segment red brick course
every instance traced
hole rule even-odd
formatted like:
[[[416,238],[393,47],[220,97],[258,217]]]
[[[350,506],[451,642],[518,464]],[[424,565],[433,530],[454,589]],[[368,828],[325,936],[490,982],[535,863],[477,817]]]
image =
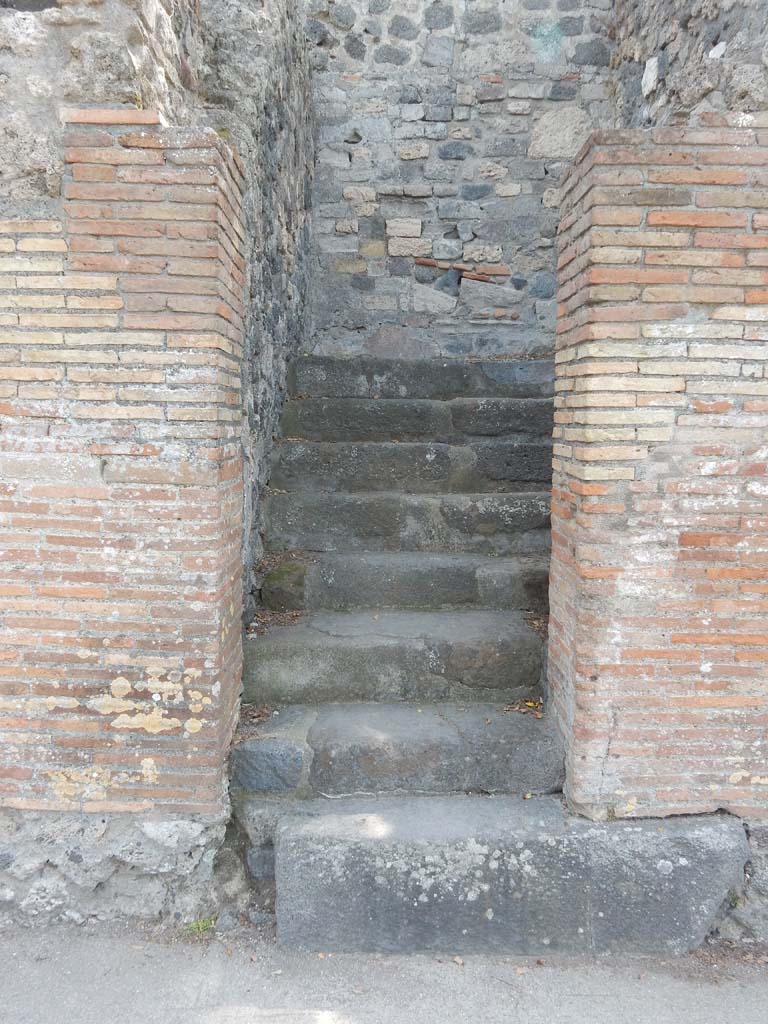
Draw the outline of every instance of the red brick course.
[[[572,806],[594,817],[664,815],[727,809],[752,818],[768,815],[768,291],[761,267],[767,266],[768,229],[766,181],[768,135],[743,118],[718,115],[707,128],[597,133],[582,150],[564,186],[560,231],[549,671],[552,701],[567,747],[567,796]]]
[[[241,665],[241,546],[242,538],[241,377],[244,283],[241,167],[213,130],[166,128],[153,111],[88,109],[65,112],[67,169],[61,220],[0,222],[0,538],[0,805],[24,809],[219,813],[225,800],[224,764],[237,711]]]

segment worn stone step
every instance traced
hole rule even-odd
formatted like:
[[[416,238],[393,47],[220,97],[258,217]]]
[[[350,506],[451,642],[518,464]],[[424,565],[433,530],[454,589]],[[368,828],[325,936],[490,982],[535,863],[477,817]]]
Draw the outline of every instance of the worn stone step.
[[[432,613],[365,612],[352,613],[314,612],[292,625],[275,626],[265,635],[246,639],[243,679],[244,701],[260,704],[317,703],[326,701],[469,700],[505,700],[538,694],[543,642],[518,611],[453,611]]]
[[[541,553],[549,548],[549,494],[543,491],[507,494],[413,495],[389,492],[358,494],[296,493],[271,493],[265,503],[265,545],[269,551],[299,550],[308,551],[462,551],[498,555]]]
[[[551,793],[561,789],[563,754],[560,741],[550,720],[501,710],[494,704],[466,705],[442,704],[349,704],[289,707],[238,739],[231,756],[233,791],[302,797],[339,796],[363,793]]]
[[[295,396],[309,397],[413,398],[448,399],[456,397],[547,397],[553,393],[554,366],[551,360],[467,361],[449,359],[401,360],[363,356],[344,358],[325,356],[308,356],[297,359],[292,365],[289,381],[290,393]]]
[[[369,554],[328,554],[302,557],[289,554],[265,573],[261,588],[262,603],[267,609],[275,611],[330,609],[342,611],[363,608],[430,610],[457,608],[519,609],[546,613],[548,602],[548,558],[544,556],[524,556],[506,559],[472,555],[458,555],[412,552]]]
[[[289,441],[285,440],[274,445],[270,483],[274,489],[353,492],[376,491],[401,491],[405,493],[474,493],[524,490],[551,482],[551,441],[529,442],[499,440],[462,445],[419,443],[370,442],[364,443]]]
[[[454,797],[327,800],[281,821],[275,846],[278,942],[293,949],[341,952],[423,952],[541,955],[645,954],[674,956],[696,948],[719,922],[724,904],[742,892],[749,850],[741,822],[728,816],[596,823],[569,816],[558,798]]]
[[[349,398],[322,398],[288,401],[283,408],[280,426],[282,437],[319,441],[388,441],[392,440],[461,443],[472,437],[513,437],[519,439],[540,439],[550,437],[552,432],[553,406],[551,399],[465,398],[442,401],[419,399],[398,399],[380,400]]]

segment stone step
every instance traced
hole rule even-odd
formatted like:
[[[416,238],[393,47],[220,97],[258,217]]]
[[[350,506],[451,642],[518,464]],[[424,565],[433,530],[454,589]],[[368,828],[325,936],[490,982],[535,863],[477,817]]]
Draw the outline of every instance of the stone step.
[[[543,641],[518,612],[454,611],[431,613],[365,612],[352,613],[314,612],[292,625],[275,626],[264,636],[249,637],[244,644],[243,701],[265,705],[331,702],[336,701],[458,700],[504,701],[538,694]]]
[[[294,949],[337,952],[424,952],[541,955],[647,954],[669,956],[695,949],[719,922],[723,906],[742,892],[749,849],[740,821],[724,816],[596,823],[569,816],[558,798],[463,797],[370,798],[318,802],[315,807],[281,820],[275,846],[278,942]]]
[[[513,494],[409,495],[389,492],[352,494],[304,493],[271,493],[265,503],[265,545],[269,551],[415,551],[472,552],[497,555],[544,553],[549,548],[549,493],[529,492]]]
[[[546,613],[549,581],[549,558],[533,555],[514,558],[487,558],[481,555],[409,554],[329,554],[303,557],[292,552],[265,572],[261,587],[261,602],[270,611],[316,610],[324,608],[340,611],[362,608],[395,608],[421,610],[445,608],[514,608]]]
[[[339,796],[367,793],[549,793],[559,791],[562,783],[563,751],[550,720],[501,710],[494,704],[465,705],[443,704],[350,704],[286,707],[266,722],[239,736],[231,754],[232,786],[234,792],[302,797]]]
[[[551,399],[467,398],[439,401],[420,399],[396,399],[380,400],[349,398],[321,398],[288,401],[283,408],[280,429],[283,437],[317,441],[415,441],[463,443],[469,438],[486,437],[510,437],[522,440],[549,438],[552,432],[553,404]]]
[[[473,493],[528,490],[551,483],[552,448],[550,442],[493,441],[463,445],[424,443],[369,442],[365,443],[289,441],[282,440],[273,447],[270,484],[274,489],[354,492],[377,491],[401,491],[405,493]]]
[[[430,610],[457,608],[518,609],[544,613],[548,606],[548,557],[532,556],[505,559],[471,555],[458,555],[411,552],[370,554],[327,554],[304,558],[289,555],[264,575],[260,597],[265,608],[276,611],[327,609],[341,611],[363,608]]]
[[[553,395],[554,366],[551,360],[468,361],[448,359],[416,360],[397,360],[364,356],[348,358],[308,356],[297,359],[292,365],[289,381],[290,394],[305,397],[411,398],[448,399],[458,397],[492,397],[541,398]]]

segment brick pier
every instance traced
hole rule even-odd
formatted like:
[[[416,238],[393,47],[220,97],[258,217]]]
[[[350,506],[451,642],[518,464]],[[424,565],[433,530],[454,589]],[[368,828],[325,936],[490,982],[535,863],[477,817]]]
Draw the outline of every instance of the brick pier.
[[[0,705],[3,709],[0,796],[8,809],[220,815],[226,806],[225,761],[235,719],[240,678],[242,495],[240,378],[242,349],[243,235],[240,211],[241,171],[214,131],[163,128],[157,115],[143,110],[64,110],[66,172],[62,220],[5,221],[0,224],[0,372],[3,649],[0,658]]]
[[[768,117],[710,114],[703,127],[598,133],[583,147],[564,187],[560,237],[551,575],[550,686],[567,753],[567,796],[572,806],[594,817],[684,814],[724,809],[747,816],[764,816],[767,810],[766,727],[768,720],[768,520]]]

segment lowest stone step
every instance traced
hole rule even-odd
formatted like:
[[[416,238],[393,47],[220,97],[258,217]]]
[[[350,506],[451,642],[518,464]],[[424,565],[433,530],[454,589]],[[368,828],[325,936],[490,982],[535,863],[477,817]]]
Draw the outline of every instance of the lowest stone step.
[[[719,922],[724,906],[742,892],[749,849],[741,822],[729,816],[597,823],[569,816],[558,798],[460,797],[444,798],[388,798],[317,802],[278,823],[275,849],[278,941],[296,949],[341,952],[432,952],[539,955],[680,954],[696,948]]]
[[[538,694],[543,642],[518,611],[455,611],[428,613],[367,611],[355,613],[314,612],[293,625],[275,626],[266,635],[249,638],[245,644],[244,701],[266,705],[347,701],[440,700],[508,700]]]

